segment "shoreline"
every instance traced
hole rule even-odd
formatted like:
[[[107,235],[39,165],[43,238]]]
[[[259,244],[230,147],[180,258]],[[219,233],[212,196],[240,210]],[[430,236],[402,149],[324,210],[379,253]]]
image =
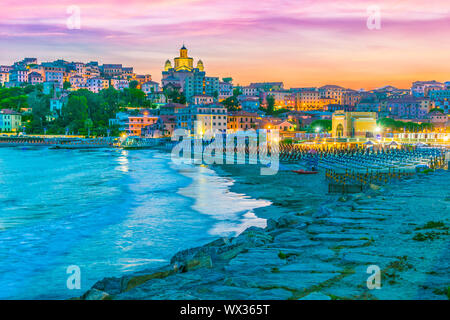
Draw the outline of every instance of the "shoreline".
[[[450,200],[450,194],[439,186],[440,181],[444,186],[450,172],[441,170],[428,175],[412,177],[394,185],[382,187],[374,186],[364,193],[340,196],[321,193],[314,189],[298,193],[299,182],[288,173],[279,172],[276,176],[252,176],[250,172],[253,168],[242,166],[222,167],[212,166],[219,176],[231,177],[234,181],[229,191],[272,202],[271,206],[254,209],[256,216],[267,220],[267,227],[263,229],[252,226],[234,238],[219,238],[205,245],[175,253],[169,265],[118,278],[106,278],[96,283],[81,299],[320,299],[445,299],[450,280],[446,272],[450,260],[445,249],[448,238],[449,216],[444,214]],[[434,203],[427,204],[432,210],[427,218],[415,209],[420,203],[405,208],[406,214],[399,211],[408,203],[403,199],[413,195],[420,196],[420,186],[428,181],[438,195]],[[378,265],[382,272],[382,290],[367,290],[367,266],[372,264]],[[433,228],[426,228],[429,221],[442,221],[444,225]],[[285,181],[282,187],[275,190],[269,186]],[[419,242],[419,232],[430,238]]]

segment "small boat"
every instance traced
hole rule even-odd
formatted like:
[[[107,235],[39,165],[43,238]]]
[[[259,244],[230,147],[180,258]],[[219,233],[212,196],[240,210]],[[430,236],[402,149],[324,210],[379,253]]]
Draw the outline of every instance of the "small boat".
[[[292,172],[294,172],[298,174],[316,174],[319,172],[317,171],[308,171],[300,169],[301,170],[292,170]]]

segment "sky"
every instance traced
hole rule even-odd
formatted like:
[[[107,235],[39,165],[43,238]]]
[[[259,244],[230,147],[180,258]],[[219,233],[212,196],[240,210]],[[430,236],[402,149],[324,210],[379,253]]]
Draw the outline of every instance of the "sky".
[[[25,57],[36,57],[40,61],[49,61],[60,58],[70,61],[98,61],[102,63],[121,63],[125,66],[132,66],[137,74],[151,74],[154,81],[159,81],[165,61],[178,55],[183,42],[195,60],[202,59],[208,76],[232,77],[234,84],[246,85],[251,82],[283,81],[286,87],[318,86],[328,84],[336,84],[355,89],[370,89],[388,85],[407,88],[416,80],[450,81],[450,0],[356,0],[352,1],[326,0],[110,0],[20,0],[0,0],[0,64],[10,64]]]

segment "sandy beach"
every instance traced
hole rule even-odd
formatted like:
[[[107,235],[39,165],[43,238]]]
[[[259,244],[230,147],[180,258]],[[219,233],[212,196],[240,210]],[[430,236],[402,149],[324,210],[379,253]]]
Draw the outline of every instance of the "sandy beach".
[[[448,188],[449,171],[440,170],[426,174],[416,175],[396,183],[384,186],[373,186],[363,193],[348,195],[328,195],[324,177],[320,175],[300,176],[287,171],[281,171],[275,176],[260,176],[258,166],[235,165],[214,167],[219,175],[231,178],[234,182],[230,187],[230,191],[247,195],[253,198],[272,201],[272,205],[254,210],[256,216],[267,219],[266,228],[251,227],[235,238],[220,238],[204,246],[179,252],[171,260],[170,264],[161,268],[148,270],[119,278],[106,278],[100,281],[80,298],[84,299],[296,299],[320,300],[341,299],[447,299],[450,284],[449,217],[450,192]],[[377,289],[368,289],[369,266],[376,266],[381,272],[381,287]]]

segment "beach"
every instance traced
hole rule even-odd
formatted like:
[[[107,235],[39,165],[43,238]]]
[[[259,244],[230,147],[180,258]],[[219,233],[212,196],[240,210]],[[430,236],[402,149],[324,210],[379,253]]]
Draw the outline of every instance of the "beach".
[[[299,176],[287,171],[281,171],[275,176],[260,176],[258,166],[242,165],[214,166],[215,171],[221,176],[231,179],[230,191],[256,199],[270,201],[272,205],[254,209],[255,216],[268,220],[265,227],[252,226],[235,237],[221,237],[205,245],[179,252],[172,257],[169,264],[122,277],[108,277],[96,283],[81,299],[293,299],[319,300],[342,299],[447,299],[450,284],[449,217],[450,193],[448,189],[449,172],[442,170],[416,175],[391,184],[382,186],[372,185],[363,193],[347,195],[329,195],[323,175]],[[373,271],[379,269],[381,277],[378,288],[368,287],[368,279]]]

